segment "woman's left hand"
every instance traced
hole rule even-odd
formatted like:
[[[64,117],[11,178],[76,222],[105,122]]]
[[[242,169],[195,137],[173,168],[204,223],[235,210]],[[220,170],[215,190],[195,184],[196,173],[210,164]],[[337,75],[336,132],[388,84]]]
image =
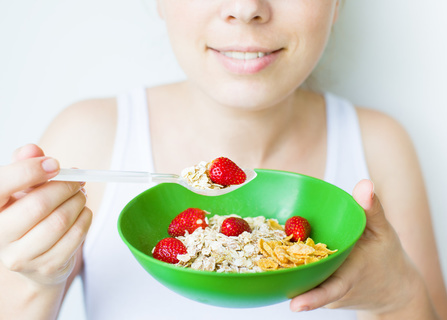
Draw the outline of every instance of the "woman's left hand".
[[[374,187],[372,182],[368,180],[362,180],[356,186],[353,193],[354,198],[365,210],[367,221],[365,231],[342,266],[329,278],[319,286],[307,292],[292,299],[290,305],[291,311],[301,311],[317,309],[321,307],[363,310],[373,315],[396,315],[400,312],[407,313],[408,306],[415,303],[421,307],[420,297],[426,290],[421,277],[403,249],[397,234],[386,218],[381,204],[374,192]],[[431,315],[436,319],[435,313],[426,292],[424,316]]]

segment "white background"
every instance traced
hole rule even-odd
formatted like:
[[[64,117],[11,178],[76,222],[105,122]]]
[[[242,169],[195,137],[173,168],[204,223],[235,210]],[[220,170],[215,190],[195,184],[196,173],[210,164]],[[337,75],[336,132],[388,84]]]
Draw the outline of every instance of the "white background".
[[[94,97],[111,96],[142,84],[150,86],[183,78],[170,50],[164,28],[155,11],[155,0],[22,0],[18,1],[0,0],[0,166],[9,163],[12,150],[26,143],[36,142],[46,126],[61,109],[78,100]],[[316,81],[321,87],[348,98],[357,104],[381,110],[398,119],[409,132],[414,141],[425,176],[434,218],[434,224],[444,272],[447,276],[447,250],[445,250],[447,221],[444,200],[447,189],[446,109],[447,40],[447,1],[441,0],[354,0],[347,0],[323,62],[317,73]],[[80,282],[76,281],[61,312],[60,320],[83,319],[83,311]]]

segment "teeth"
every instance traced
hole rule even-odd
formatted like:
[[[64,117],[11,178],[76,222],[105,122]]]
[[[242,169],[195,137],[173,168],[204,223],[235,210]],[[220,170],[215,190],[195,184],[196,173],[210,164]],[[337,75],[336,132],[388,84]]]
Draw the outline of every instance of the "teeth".
[[[259,58],[264,57],[264,56],[269,54],[270,53],[258,52],[244,52],[232,51],[229,51],[225,52],[221,52],[221,53],[230,58],[241,60],[250,60]]]

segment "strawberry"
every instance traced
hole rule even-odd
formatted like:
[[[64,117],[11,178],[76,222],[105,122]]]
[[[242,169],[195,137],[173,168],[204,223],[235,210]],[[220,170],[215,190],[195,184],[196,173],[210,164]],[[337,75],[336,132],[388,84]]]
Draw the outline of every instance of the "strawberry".
[[[244,219],[237,217],[229,217],[224,220],[221,226],[221,228],[220,232],[225,235],[228,236],[237,236],[241,234],[245,231],[250,232],[251,234],[252,231],[248,223]]]
[[[168,228],[168,234],[173,237],[184,236],[186,231],[190,234],[194,232],[197,228],[202,227],[203,229],[208,226],[205,218],[206,214],[204,210],[197,208],[188,208],[176,216],[171,222]]]
[[[210,178],[213,183],[219,184],[223,186],[236,185],[244,183],[246,179],[246,173],[232,161],[225,157],[220,157],[210,162],[208,173]]]
[[[293,216],[286,221],[285,226],[285,232],[288,236],[293,235],[293,236],[290,241],[302,241],[306,240],[309,236],[311,231],[311,227],[307,219],[304,218],[299,216]]]
[[[179,240],[175,238],[164,238],[158,242],[154,249],[152,253],[154,258],[168,263],[175,264],[179,262],[176,255],[182,254],[186,254],[187,250],[184,244]]]

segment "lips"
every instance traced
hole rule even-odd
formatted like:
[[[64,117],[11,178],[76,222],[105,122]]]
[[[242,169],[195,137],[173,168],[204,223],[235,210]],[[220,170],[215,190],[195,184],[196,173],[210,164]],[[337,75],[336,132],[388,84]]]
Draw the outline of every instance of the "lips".
[[[210,48],[212,53],[214,54],[222,66],[229,72],[237,74],[255,74],[267,68],[276,60],[282,51],[282,49],[270,51],[262,48],[232,48],[218,49]]]
[[[239,60],[251,60],[264,57],[265,56],[271,53],[271,52],[251,52],[231,51],[221,51],[220,53],[230,58],[231,58]]]

